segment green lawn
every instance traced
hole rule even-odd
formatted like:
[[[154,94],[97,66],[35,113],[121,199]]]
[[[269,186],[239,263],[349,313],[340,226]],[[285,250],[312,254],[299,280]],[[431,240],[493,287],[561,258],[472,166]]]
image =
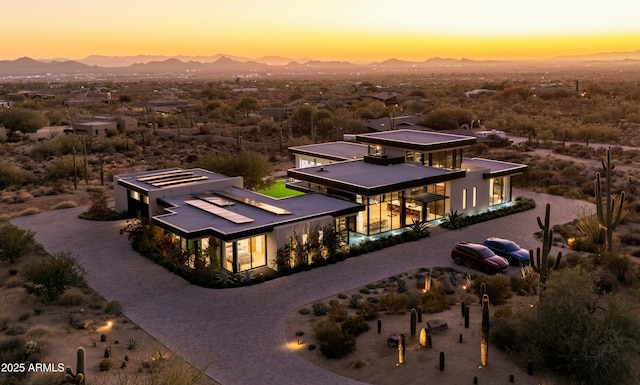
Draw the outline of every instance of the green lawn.
[[[295,190],[289,189],[285,187],[286,181],[284,180],[278,180],[275,184],[268,189],[263,190],[259,190],[258,192],[275,198],[281,198],[293,196],[302,195],[303,193]]]

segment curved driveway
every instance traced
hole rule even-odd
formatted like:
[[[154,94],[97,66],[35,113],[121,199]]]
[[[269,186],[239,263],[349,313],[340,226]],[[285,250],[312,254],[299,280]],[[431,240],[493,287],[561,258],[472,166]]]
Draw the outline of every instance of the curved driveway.
[[[575,218],[574,209],[578,201],[524,191],[514,191],[514,195],[522,195],[536,199],[536,209],[452,231],[436,229],[431,237],[381,250],[331,265],[247,287],[219,290],[197,287],[134,252],[125,236],[120,236],[118,231],[125,222],[92,222],[80,220],[76,216],[86,208],[62,210],[10,220],[15,226],[33,230],[37,241],[50,253],[70,251],[85,270],[88,284],[108,300],[117,300],[122,304],[125,315],[165,345],[196,365],[207,366],[207,373],[222,385],[271,384],[356,384],[360,383],[323,370],[305,361],[286,348],[286,340],[284,324],[287,315],[299,307],[311,302],[419,267],[454,266],[448,257],[452,246],[459,241],[481,241],[489,236],[501,236],[515,240],[525,249],[541,246],[531,235],[538,230],[535,216],[544,216],[544,203],[551,202],[551,224],[565,223]]]

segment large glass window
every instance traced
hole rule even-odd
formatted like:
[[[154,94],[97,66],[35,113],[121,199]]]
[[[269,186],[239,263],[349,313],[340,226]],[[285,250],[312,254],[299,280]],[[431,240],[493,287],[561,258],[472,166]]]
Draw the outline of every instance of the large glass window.
[[[457,169],[461,168],[462,152],[461,150],[448,150],[444,151],[436,152],[429,154],[429,165],[435,167],[450,169]]]
[[[510,193],[509,183],[510,181],[509,177],[500,177],[498,178],[492,178],[490,181],[490,206],[497,205],[506,202],[510,201],[511,198],[509,193]]]
[[[264,234],[259,236],[253,237],[237,241],[237,257],[238,267],[237,271],[243,271],[266,265],[266,255],[265,238]]]

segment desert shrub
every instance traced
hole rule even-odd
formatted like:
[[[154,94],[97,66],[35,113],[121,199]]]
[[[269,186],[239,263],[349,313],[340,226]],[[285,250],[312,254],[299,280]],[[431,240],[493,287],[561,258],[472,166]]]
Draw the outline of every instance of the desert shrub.
[[[57,300],[57,304],[64,306],[78,306],[84,304],[84,297],[82,294],[73,292],[63,292]]]
[[[110,370],[112,366],[112,361],[106,357],[99,362],[99,370],[102,371],[106,371]]]
[[[0,260],[8,260],[12,263],[19,258],[33,246],[34,242],[34,235],[33,231],[20,229],[16,227],[8,225],[0,228]]]
[[[38,325],[29,329],[25,335],[26,338],[31,339],[41,339],[51,337],[52,333],[51,329],[47,326],[43,325]]]
[[[319,301],[312,303],[312,307],[314,315],[318,316],[322,316],[327,314],[328,309],[327,305],[320,301]]]
[[[398,293],[391,292],[385,294],[380,298],[379,303],[379,309],[391,314],[401,314],[407,309],[409,301],[408,297],[406,295]]]
[[[348,313],[345,305],[341,303],[336,303],[330,305],[327,312],[329,318],[337,322],[342,322],[348,317]]]
[[[617,281],[626,284],[632,284],[638,275],[638,268],[627,255],[622,255],[615,253],[609,252],[600,254],[598,262],[614,276],[616,277]]]
[[[10,326],[5,329],[4,332],[7,336],[14,336],[21,335],[25,333],[25,329],[23,326],[19,325],[13,325],[15,326]]]
[[[25,280],[25,287],[28,293],[33,294],[47,301],[56,301],[67,288],[80,285],[84,283],[84,274],[81,269],[77,266],[75,259],[69,254],[64,252],[48,256],[30,263],[24,268],[23,273]]]
[[[18,317],[18,321],[22,322],[27,320],[32,315],[29,313],[23,313]]]
[[[370,330],[370,326],[362,317],[358,316],[349,316],[341,323],[341,328],[342,332],[356,337],[362,333]]]
[[[361,317],[365,320],[372,320],[378,317],[379,306],[371,301],[362,301],[358,306],[356,310],[356,314]]]
[[[396,281],[396,289],[398,293],[402,293],[407,292],[408,288],[405,280],[400,279]]]
[[[19,362],[24,361],[26,354],[25,350],[25,346],[26,342],[24,338],[20,337],[15,337],[7,337],[0,339],[0,357],[2,357],[2,362]]]
[[[12,288],[20,286],[24,283],[23,282],[22,278],[18,277],[11,277],[4,282],[4,286],[8,288]]]
[[[349,308],[353,309],[357,309],[361,302],[362,298],[360,295],[357,295],[355,294],[350,297],[349,298]]]
[[[101,189],[97,189],[91,192],[91,196],[90,205],[87,211],[81,214],[80,216],[82,219],[93,220],[109,220],[122,219],[122,216],[115,212],[115,211],[108,207],[108,202],[106,193]]]
[[[510,277],[510,283],[511,291],[519,295],[533,295],[538,292],[539,280],[539,275],[534,273],[531,271],[524,275],[515,275]]]
[[[511,284],[510,279],[504,275],[498,274],[499,275],[489,276],[482,275],[477,277],[473,282],[472,288],[476,293],[480,294],[480,285],[485,282],[487,293],[492,304],[501,304],[512,297]]]
[[[57,210],[64,209],[73,208],[77,206],[77,203],[73,201],[63,201],[58,203],[53,206],[52,207],[53,210]]]
[[[18,212],[17,216],[26,216],[35,215],[39,213],[40,211],[38,208],[34,207],[31,207],[27,208]]]
[[[105,313],[108,314],[117,316],[118,315],[122,314],[122,308],[121,304],[117,301],[110,301],[106,304],[105,309]]]
[[[1,161],[0,164],[0,190],[13,186],[22,186],[33,182],[37,179],[32,173],[21,168],[17,165],[9,162]]]
[[[509,351],[521,360],[532,359],[539,365],[545,365],[572,377],[575,382],[587,385],[596,384],[636,384],[640,378],[636,370],[637,352],[640,341],[640,318],[635,312],[630,312],[614,297],[609,298],[606,305],[600,302],[593,277],[577,267],[551,272],[537,306],[514,308],[510,317],[497,317],[491,326],[491,337],[492,343]]]
[[[339,324],[331,320],[327,319],[317,322],[313,327],[316,339],[318,343],[320,351],[325,357],[333,359],[339,359],[351,353],[355,349],[356,343],[355,337],[343,332]]]
[[[455,303],[455,299],[449,296],[442,290],[430,290],[421,294],[419,299],[420,305],[424,312],[432,314],[441,312],[448,309]]]
[[[298,312],[303,315],[307,315],[311,313],[311,310],[307,308],[300,308]]]

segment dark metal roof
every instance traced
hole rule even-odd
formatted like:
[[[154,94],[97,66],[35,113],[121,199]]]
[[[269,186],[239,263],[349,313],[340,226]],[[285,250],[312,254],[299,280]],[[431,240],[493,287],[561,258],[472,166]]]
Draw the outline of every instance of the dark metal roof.
[[[355,140],[361,143],[371,144],[427,152],[445,149],[451,149],[469,146],[476,143],[477,138],[472,136],[468,136],[449,134],[431,131],[422,131],[406,129],[396,130],[372,133],[357,135]]]
[[[378,165],[358,160],[341,162],[327,165],[288,170],[288,176],[296,179],[321,185],[336,189],[366,196],[381,194],[462,178],[467,174],[465,170],[450,170],[407,163],[388,165]]]
[[[244,238],[272,231],[274,227],[287,224],[325,216],[331,216],[336,217],[356,213],[365,209],[362,205],[318,194],[309,194],[286,198],[277,199],[247,190],[232,187],[219,190],[207,191],[205,198],[217,197],[226,198],[233,196],[233,204],[223,207],[228,211],[252,220],[240,223],[229,219],[227,215],[214,214],[188,203],[197,198],[191,195],[161,198],[163,205],[168,207],[165,214],[157,215],[152,218],[153,223],[186,238],[195,238],[207,236],[213,236],[226,241]],[[271,207],[277,207],[289,213],[285,215],[260,207],[255,203],[263,203]]]

